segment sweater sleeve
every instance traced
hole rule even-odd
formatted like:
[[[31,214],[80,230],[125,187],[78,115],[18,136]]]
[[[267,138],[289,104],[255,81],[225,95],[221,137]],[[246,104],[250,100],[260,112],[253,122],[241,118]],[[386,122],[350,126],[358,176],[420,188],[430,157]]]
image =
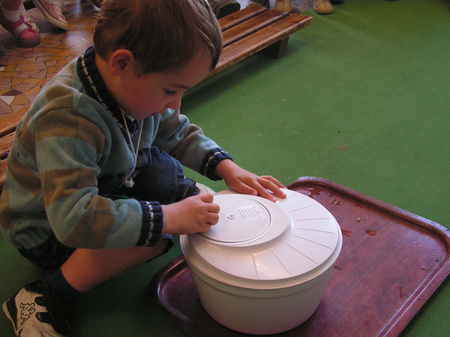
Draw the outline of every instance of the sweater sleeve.
[[[161,234],[163,220],[160,203],[140,202],[134,199],[126,199],[114,200],[98,195],[97,178],[100,172],[99,164],[105,144],[105,136],[97,126],[86,118],[72,113],[68,110],[59,109],[46,112],[34,125],[34,138],[37,168],[40,179],[45,209],[49,223],[58,239],[67,246],[79,248],[114,248],[129,247],[139,245],[151,245],[157,242]]]
[[[226,152],[215,142],[204,134],[201,128],[194,124],[190,123],[188,117],[173,109],[167,109],[162,117],[159,129],[155,142],[156,145],[179,160],[188,167],[214,180],[218,180],[221,178],[215,174],[215,170],[220,161],[226,159],[232,159],[232,157]]]

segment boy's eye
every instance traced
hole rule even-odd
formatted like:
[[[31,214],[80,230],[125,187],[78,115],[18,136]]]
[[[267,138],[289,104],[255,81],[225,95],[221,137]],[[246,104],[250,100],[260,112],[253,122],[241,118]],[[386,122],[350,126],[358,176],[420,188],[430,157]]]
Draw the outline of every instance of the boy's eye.
[[[174,90],[168,89],[164,89],[165,94],[168,95],[175,95],[176,93],[176,91]]]

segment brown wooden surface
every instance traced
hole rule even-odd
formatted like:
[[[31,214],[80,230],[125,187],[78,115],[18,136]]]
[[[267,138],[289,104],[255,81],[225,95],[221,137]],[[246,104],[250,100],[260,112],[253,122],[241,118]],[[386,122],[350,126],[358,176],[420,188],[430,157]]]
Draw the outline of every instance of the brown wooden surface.
[[[45,19],[37,8],[32,8],[28,12],[40,28],[41,34],[41,43],[33,48],[17,48],[13,37],[0,27],[0,43],[3,47],[0,54],[0,66],[4,67],[0,74],[0,95],[9,99],[0,101],[0,137],[9,137],[14,131],[18,123],[44,85],[63,67],[75,57],[92,44],[91,39],[95,20],[94,16],[96,11],[88,1],[78,2],[66,3],[64,8],[65,15],[71,27],[67,32],[57,30]],[[0,176],[2,172],[0,167]]]
[[[0,137],[2,137],[14,131],[17,125],[21,119],[23,115],[27,110],[29,106],[27,106],[14,112],[10,113],[6,115],[0,115]]]
[[[7,164],[6,160],[0,160],[0,191],[1,193],[2,189],[5,179],[6,169],[6,164]]]
[[[330,281],[318,309],[308,321],[299,327],[279,335],[289,337],[391,337],[398,336],[408,323],[450,273],[450,237],[449,230],[436,223],[326,180],[318,178],[305,177],[291,184],[289,188],[312,197],[323,205],[335,216],[341,227],[344,239],[342,252],[337,261]],[[201,306],[192,278],[191,272],[181,256],[154,278],[154,284],[160,303],[174,316],[180,327],[189,337],[238,337],[243,335],[223,327],[211,319]]]
[[[67,34],[56,36],[46,36],[39,46],[23,52],[14,50],[4,57],[2,62],[6,64],[13,62],[2,75],[11,83],[15,85],[13,92],[19,87],[25,93],[16,97],[11,107],[3,107],[7,109],[0,114],[0,160],[5,157],[13,140],[16,126],[43,85],[63,66],[90,44],[90,38],[94,21],[81,15],[70,20],[74,31]],[[219,20],[224,35],[224,49],[216,69],[209,75],[211,76],[225,69],[266,48],[270,50],[266,54],[275,57],[281,57],[286,50],[289,35],[297,31],[313,19],[309,16],[303,16],[297,13],[282,12],[268,9],[256,3],[252,3],[247,7],[231,14]],[[19,84],[14,84],[17,77],[31,77]],[[89,8],[83,15],[90,15]],[[76,29],[82,30],[77,34]],[[63,42],[63,46],[59,45]]]
[[[247,7],[239,11],[230,14],[220,19],[219,18],[219,22],[223,32],[237,24],[238,24],[260,13],[267,11],[268,10],[264,7],[256,3],[252,3]]]
[[[311,22],[312,17],[302,15],[295,13],[289,13],[288,15],[277,21],[231,44],[224,48],[220,59],[216,68],[211,75],[213,75],[233,65],[275,43],[286,38],[290,35]]]
[[[266,10],[258,15],[252,17],[246,20],[239,24],[234,26],[227,30],[223,32],[224,47],[226,48],[227,46],[240,39],[255,32],[288,15],[288,13],[284,13],[270,10]]]
[[[286,39],[281,40],[274,44],[266,48],[262,51],[263,54],[272,58],[279,58],[284,56],[287,52],[288,43],[289,37],[285,38]]]
[[[4,136],[0,137],[0,159],[5,159],[14,140],[15,135],[15,131]]]

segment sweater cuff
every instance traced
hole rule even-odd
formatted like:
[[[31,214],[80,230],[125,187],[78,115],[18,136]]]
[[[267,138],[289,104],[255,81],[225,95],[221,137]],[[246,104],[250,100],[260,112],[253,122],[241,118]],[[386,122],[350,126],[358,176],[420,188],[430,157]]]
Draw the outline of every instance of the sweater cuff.
[[[163,226],[163,217],[162,208],[159,202],[139,201],[141,205],[143,214],[142,224],[140,237],[137,243],[137,246],[153,246],[161,239],[161,235]]]
[[[209,179],[214,180],[221,180],[222,178],[216,174],[216,168],[219,163],[223,160],[228,159],[233,160],[233,158],[226,152],[222,149],[220,148],[216,148],[209,152],[206,156],[202,169],[201,173],[209,178]]]

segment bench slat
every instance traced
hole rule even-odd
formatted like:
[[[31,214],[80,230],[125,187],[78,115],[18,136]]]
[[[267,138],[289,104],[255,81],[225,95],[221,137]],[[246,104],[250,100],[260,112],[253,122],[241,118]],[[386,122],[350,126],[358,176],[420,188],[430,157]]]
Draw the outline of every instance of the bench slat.
[[[304,16],[296,13],[291,13],[283,19],[279,20],[268,26],[231,44],[224,49],[220,58],[217,66],[211,75],[219,72],[235,64],[249,56],[258,52],[270,45],[286,38],[291,34],[312,21],[312,17],[308,16]]]
[[[14,140],[15,136],[15,132],[8,134],[1,137],[0,138],[0,159],[5,159]]]
[[[14,113],[9,113],[0,117],[0,136],[2,137],[15,130],[17,124],[18,124],[26,110],[27,109],[21,109]]]
[[[224,47],[225,47],[240,39],[257,31],[286,16],[290,13],[285,12],[271,11],[265,11],[239,24],[234,26],[228,30],[223,33],[224,43]]]
[[[236,12],[230,14],[218,20],[223,33],[224,32],[234,26],[254,16],[264,12],[269,10],[268,9],[256,3],[252,3],[247,7]]]
[[[6,177],[6,171],[7,161],[5,160],[0,160],[0,192],[2,191],[2,187],[5,181]]]

